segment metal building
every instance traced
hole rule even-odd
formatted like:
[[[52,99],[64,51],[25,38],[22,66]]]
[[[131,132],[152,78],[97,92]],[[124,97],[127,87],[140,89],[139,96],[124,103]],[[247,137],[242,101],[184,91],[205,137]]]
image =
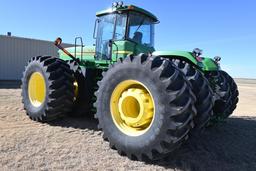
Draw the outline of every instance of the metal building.
[[[6,35],[0,35],[0,80],[1,82],[6,81],[17,81],[21,79],[24,68],[30,58],[35,56],[42,55],[47,55],[56,56],[59,54],[57,53],[58,49],[54,46],[53,42],[43,40],[39,40],[19,37],[11,36],[9,32],[9,35],[5,36]],[[73,45],[72,44],[63,44],[64,47],[68,47]]]

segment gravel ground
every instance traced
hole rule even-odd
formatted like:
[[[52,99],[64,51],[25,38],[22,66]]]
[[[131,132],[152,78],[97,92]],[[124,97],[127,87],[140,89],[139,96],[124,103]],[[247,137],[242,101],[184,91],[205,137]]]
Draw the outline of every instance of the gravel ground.
[[[127,157],[119,156],[116,151],[110,149],[107,142],[103,141],[101,132],[97,130],[97,124],[95,120],[90,118],[73,118],[67,117],[57,121],[46,124],[37,123],[28,119],[22,107],[20,93],[20,89],[0,89],[0,169],[5,170],[103,170],[194,170],[198,171],[203,170],[256,170],[256,107],[256,84],[239,82],[240,96],[240,100],[239,105],[233,116],[225,122],[209,128],[199,137],[195,137],[192,139],[180,149],[164,160],[153,163],[147,163],[129,160]]]

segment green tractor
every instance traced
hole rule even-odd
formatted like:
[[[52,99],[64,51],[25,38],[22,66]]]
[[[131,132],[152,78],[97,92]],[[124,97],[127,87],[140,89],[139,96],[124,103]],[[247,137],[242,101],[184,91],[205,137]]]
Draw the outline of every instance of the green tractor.
[[[179,51],[156,51],[154,47],[154,26],[160,22],[152,13],[133,5],[125,5],[121,2],[113,3],[113,8],[97,13],[94,35],[97,43],[93,46],[84,46],[81,38],[76,38],[76,42],[80,40],[82,45],[75,43],[75,47],[64,49],[61,45],[60,37],[55,41],[55,45],[60,48],[59,57],[45,56],[38,56],[30,59],[23,75],[22,84],[22,92],[24,107],[29,117],[34,121],[46,122],[68,114],[73,115],[88,115],[92,113],[98,121],[98,126],[103,132],[103,138],[109,142],[111,148],[116,149],[120,155],[127,155],[130,159],[143,160],[155,160],[166,156],[185,142],[189,136],[199,132],[208,125],[210,120],[218,118],[225,119],[233,112],[238,101],[238,90],[235,82],[228,74],[220,69],[219,65],[220,57],[213,59],[201,57],[202,51],[196,48],[193,52]]]

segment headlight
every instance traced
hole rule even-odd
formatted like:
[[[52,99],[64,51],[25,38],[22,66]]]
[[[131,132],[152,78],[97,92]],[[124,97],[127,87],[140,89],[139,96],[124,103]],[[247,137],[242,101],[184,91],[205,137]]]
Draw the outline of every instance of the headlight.
[[[119,1],[121,2],[114,2],[112,5],[112,7],[116,7],[117,8],[118,7],[122,7],[124,5],[123,1]]]
[[[121,2],[118,2],[118,6],[121,7],[124,5],[123,1],[119,1]]]
[[[221,57],[217,56],[214,57],[215,62],[217,62],[217,63],[221,61]]]
[[[203,55],[202,54],[203,51],[201,49],[197,48],[195,48],[192,53],[196,55],[197,56]]]
[[[116,3],[115,1],[112,5],[112,7],[117,7],[118,5],[117,1]]]

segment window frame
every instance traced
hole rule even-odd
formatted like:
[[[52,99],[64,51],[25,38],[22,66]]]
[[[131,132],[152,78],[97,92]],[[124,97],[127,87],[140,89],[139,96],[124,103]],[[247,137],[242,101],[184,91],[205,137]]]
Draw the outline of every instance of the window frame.
[[[125,13],[114,13],[115,15],[114,29],[113,34],[112,40],[115,41],[123,41],[127,39],[127,29],[129,28],[128,25],[129,16],[128,18],[129,13],[127,12],[123,12]],[[123,38],[124,39],[115,39],[117,24],[117,19],[118,15],[126,15],[125,28],[125,32]]]
[[[143,15],[149,19],[151,19],[153,18],[151,18],[148,16],[142,13],[135,11],[131,11],[127,12],[127,17],[126,30],[125,39],[130,41],[136,44],[137,44],[139,43],[130,38],[129,33],[130,35],[129,23],[130,25],[131,16],[130,18],[131,13],[135,13]],[[155,44],[155,37],[154,39],[155,31],[155,25],[154,27],[155,23],[154,24],[153,19],[152,21],[152,23],[150,27],[151,27],[150,30],[150,41],[152,41],[151,44],[152,44],[152,48],[154,48]],[[148,45],[147,47],[149,47]]]

